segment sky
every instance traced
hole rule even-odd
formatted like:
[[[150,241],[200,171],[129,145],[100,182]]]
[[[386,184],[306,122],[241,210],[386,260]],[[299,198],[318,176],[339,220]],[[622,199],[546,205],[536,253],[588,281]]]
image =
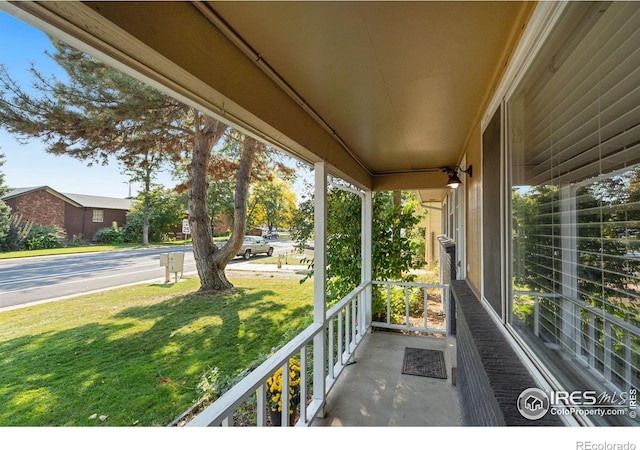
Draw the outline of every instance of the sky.
[[[32,140],[27,144],[20,144],[16,138],[4,130],[0,130],[0,153],[5,155],[4,164],[0,169],[5,174],[5,184],[11,188],[40,186],[46,185],[59,192],[104,196],[123,198],[129,196],[129,181],[115,161],[107,166],[97,166],[87,167],[87,163],[67,156],[57,156],[46,153],[44,144],[38,140]],[[21,82],[30,82],[30,77],[27,71],[32,62],[43,73],[60,75],[64,72],[45,54],[46,49],[52,52],[53,48],[46,34],[35,28],[22,22],[3,12],[0,12],[0,63],[6,66],[12,77]],[[157,181],[170,187],[175,185],[168,174],[162,174]],[[133,183],[131,187],[132,195],[136,195],[139,185]]]
[[[5,184],[10,188],[20,188],[46,185],[59,192],[122,198],[128,197],[130,193],[135,197],[141,186],[137,183],[131,183],[114,159],[108,166],[94,165],[88,168],[87,163],[67,156],[59,156],[48,154],[45,150],[45,144],[38,140],[33,140],[23,145],[13,136],[0,127],[0,154],[4,154],[4,164],[0,169],[5,176]],[[0,64],[6,66],[11,76],[23,85],[31,80],[28,70],[32,63],[43,73],[64,76],[64,72],[45,52],[54,50],[46,34],[0,10]],[[168,173],[160,173],[156,181],[166,187],[171,188],[177,184]],[[294,188],[299,200],[302,187],[301,183],[296,183]]]

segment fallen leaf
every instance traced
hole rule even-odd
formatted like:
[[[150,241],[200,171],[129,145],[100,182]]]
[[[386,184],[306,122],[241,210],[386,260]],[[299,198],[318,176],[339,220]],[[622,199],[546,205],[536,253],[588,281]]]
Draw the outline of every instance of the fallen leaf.
[[[97,418],[97,414],[95,413],[90,416],[89,417],[90,420],[96,419]]]
[[[105,421],[108,417],[107,415],[100,415],[99,418],[101,421]]]

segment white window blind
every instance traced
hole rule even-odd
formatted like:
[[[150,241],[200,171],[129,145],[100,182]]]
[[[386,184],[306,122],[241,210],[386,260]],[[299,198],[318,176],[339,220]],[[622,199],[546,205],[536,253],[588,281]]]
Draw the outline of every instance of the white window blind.
[[[600,17],[579,42],[568,42],[551,55],[546,55],[544,76],[531,85],[525,94],[524,120],[526,124],[524,138],[526,145],[522,185],[537,185],[550,182],[558,183],[577,182],[640,162],[640,19],[640,7],[632,2],[613,2],[601,13],[603,6],[595,4],[573,33],[580,34],[580,27],[590,26],[590,17]]]
[[[553,368],[553,374],[572,388],[578,378],[590,373],[623,390],[640,386],[640,2],[572,2],[543,46],[507,104],[512,223],[511,238],[511,306],[510,322],[536,353]],[[581,361],[589,370],[582,370],[576,361]]]

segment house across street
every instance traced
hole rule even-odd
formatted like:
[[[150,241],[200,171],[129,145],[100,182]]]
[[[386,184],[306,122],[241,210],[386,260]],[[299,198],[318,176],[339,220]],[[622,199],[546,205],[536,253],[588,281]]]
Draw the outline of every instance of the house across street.
[[[126,221],[126,214],[131,209],[132,199],[127,199],[68,193],[61,193],[48,186],[39,186],[35,187],[13,188],[2,199],[11,208],[12,212],[22,214],[24,220],[29,220],[38,225],[59,227],[65,231],[68,238],[80,237],[89,242],[97,230],[109,226],[115,221],[121,227]]]

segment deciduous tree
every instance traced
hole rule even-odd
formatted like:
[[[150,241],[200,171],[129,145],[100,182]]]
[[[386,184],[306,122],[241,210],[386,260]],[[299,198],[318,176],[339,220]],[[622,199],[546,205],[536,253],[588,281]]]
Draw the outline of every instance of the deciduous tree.
[[[288,182],[274,177],[274,181],[268,181],[256,183],[252,188],[252,192],[249,200],[248,209],[249,225],[253,226],[266,225],[270,232],[276,227],[289,227],[296,207],[296,198],[290,187]]]
[[[171,232],[172,228],[178,227],[185,216],[187,211],[187,200],[185,195],[179,194],[172,189],[164,188],[161,186],[153,186],[147,197],[149,209],[148,221],[149,225],[149,238],[151,242],[159,242]],[[125,242],[138,242],[143,229],[144,205],[144,199],[139,194],[138,201],[134,202],[131,209],[127,215],[126,225],[124,226]]]
[[[378,192],[373,195],[372,236],[372,276],[378,280],[398,280],[407,279],[409,270],[418,266],[422,263],[410,238],[412,229],[422,220],[416,206],[415,194],[403,191],[400,203],[394,202],[394,194],[390,192]],[[336,188],[330,188],[327,198],[327,294],[331,302],[342,298],[361,283],[361,198],[355,194]],[[301,245],[311,240],[313,231],[313,195],[300,204],[292,226],[292,236]]]

